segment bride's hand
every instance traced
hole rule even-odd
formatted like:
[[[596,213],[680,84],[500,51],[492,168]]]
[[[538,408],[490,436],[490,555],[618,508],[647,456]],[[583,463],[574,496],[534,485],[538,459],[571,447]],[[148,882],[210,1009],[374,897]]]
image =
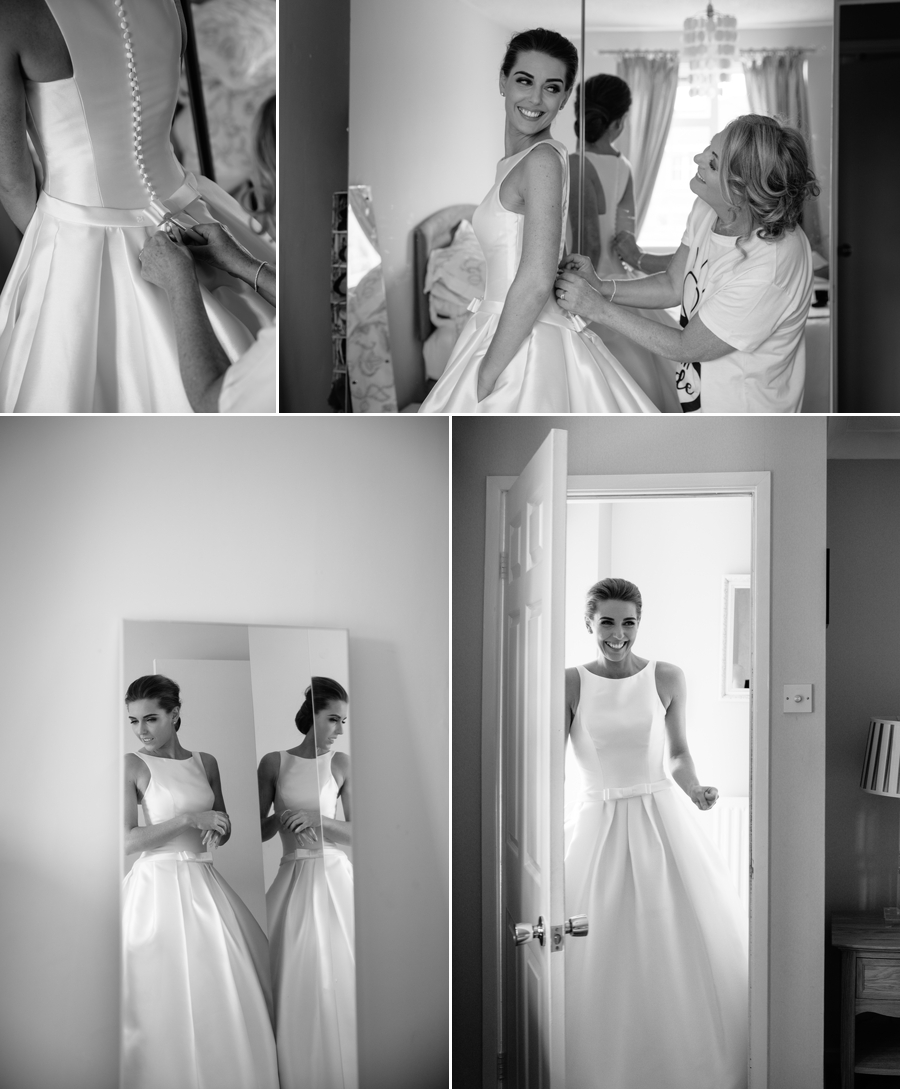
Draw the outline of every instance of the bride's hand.
[[[707,786],[699,785],[691,790],[691,799],[696,806],[702,810],[708,810],[715,804],[718,798],[718,789],[712,786]]]
[[[189,816],[191,826],[204,833],[202,840],[206,844],[211,833],[217,834],[221,838],[226,834],[230,826],[230,820],[226,814],[215,810],[193,812]]]
[[[555,283],[555,293],[559,305],[563,310],[576,314],[589,321],[603,321],[607,304],[598,290],[593,288],[583,277],[575,272],[562,270]]]
[[[592,263],[588,257],[578,254],[571,254],[564,260],[560,266],[561,270],[572,272],[582,277],[596,291],[600,292],[600,282],[597,276]]]
[[[300,809],[296,810],[284,810],[279,817],[283,826],[299,837],[306,839],[311,838],[314,842],[318,838],[315,829],[319,819],[319,813],[311,810]]]

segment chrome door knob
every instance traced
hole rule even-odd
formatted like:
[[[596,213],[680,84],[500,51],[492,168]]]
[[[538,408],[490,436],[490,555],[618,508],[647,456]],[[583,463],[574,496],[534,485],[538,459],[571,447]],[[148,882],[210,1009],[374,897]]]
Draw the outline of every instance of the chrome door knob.
[[[586,936],[588,933],[588,920],[586,915],[575,915],[567,920],[565,926],[566,933],[576,936]]]
[[[515,930],[514,939],[517,946],[527,943],[536,938],[542,946],[544,943],[544,919],[541,915],[537,924],[533,926],[527,923],[520,923],[515,925]]]

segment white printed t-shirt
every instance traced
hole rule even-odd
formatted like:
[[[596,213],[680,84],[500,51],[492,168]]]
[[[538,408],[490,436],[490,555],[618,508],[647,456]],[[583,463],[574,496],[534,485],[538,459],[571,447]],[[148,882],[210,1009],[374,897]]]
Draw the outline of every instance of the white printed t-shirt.
[[[800,226],[776,240],[762,240],[755,234],[739,241],[747,257],[743,256],[736,237],[713,234],[717,212],[698,197],[691,211],[682,242],[689,249],[682,295],[683,313],[688,320],[698,313],[705,327],[737,350],[724,356],[701,364],[701,411],[707,413],[783,413],[801,411],[805,374],[804,332],[813,290],[812,256],[808,241]]]
[[[276,398],[276,326],[270,326],[261,330],[255,343],[226,371],[219,397],[219,413],[274,413]]]

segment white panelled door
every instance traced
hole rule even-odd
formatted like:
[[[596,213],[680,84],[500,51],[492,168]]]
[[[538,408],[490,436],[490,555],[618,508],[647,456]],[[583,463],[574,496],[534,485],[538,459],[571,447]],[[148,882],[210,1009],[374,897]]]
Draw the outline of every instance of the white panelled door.
[[[505,885],[505,1008],[507,1061],[506,1082],[522,1089],[565,1089],[564,1014],[564,856],[563,809],[565,735],[564,712],[565,541],[567,485],[567,432],[553,429],[507,494],[505,506],[504,538],[506,576],[503,599],[503,778],[505,785],[502,862]],[[532,939],[516,946],[517,923],[537,928],[542,921],[542,943],[532,929],[518,931],[520,940],[527,935]]]

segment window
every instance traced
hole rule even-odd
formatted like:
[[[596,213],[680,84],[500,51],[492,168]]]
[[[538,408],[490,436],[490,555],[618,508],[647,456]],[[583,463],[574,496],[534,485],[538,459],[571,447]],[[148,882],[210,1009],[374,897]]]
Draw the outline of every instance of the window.
[[[648,210],[638,240],[641,248],[670,253],[678,247],[695,197],[688,184],[697,169],[692,158],[706,147],[714,135],[736,117],[749,112],[744,73],[741,68],[728,82],[720,84],[721,94],[713,97],[703,94],[691,96],[687,62],[681,65],[671,127]]]

